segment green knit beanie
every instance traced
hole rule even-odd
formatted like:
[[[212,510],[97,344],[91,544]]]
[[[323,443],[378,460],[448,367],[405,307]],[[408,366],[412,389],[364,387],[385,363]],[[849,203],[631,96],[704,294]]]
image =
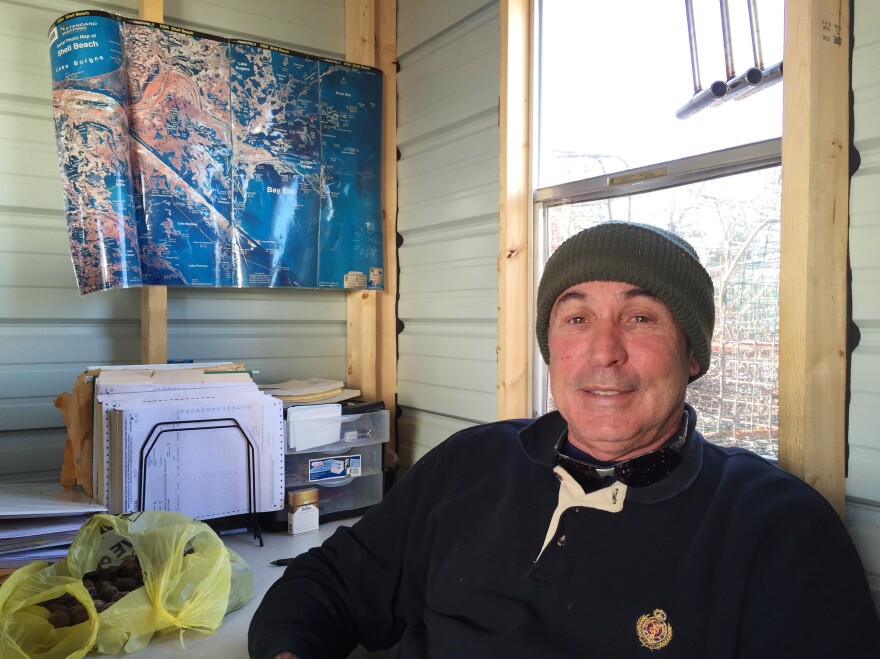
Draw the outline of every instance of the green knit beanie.
[[[677,235],[659,228],[642,224],[622,222],[607,222],[581,231],[565,241],[548,259],[539,285],[537,297],[536,336],[544,361],[549,364],[548,326],[552,308],[559,295],[572,286],[586,281],[619,281],[633,284],[652,293],[666,305],[686,334],[701,369],[690,381],[700,378],[710,368],[711,342],[714,325],[714,288],[710,276],[700,263],[697,253],[691,245]]]

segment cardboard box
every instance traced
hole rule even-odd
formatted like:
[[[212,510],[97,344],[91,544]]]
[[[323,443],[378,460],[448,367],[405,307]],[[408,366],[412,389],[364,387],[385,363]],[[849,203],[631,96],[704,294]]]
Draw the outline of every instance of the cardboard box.
[[[319,529],[319,490],[315,487],[299,490],[291,490],[287,492],[288,534],[295,535],[315,531]]]

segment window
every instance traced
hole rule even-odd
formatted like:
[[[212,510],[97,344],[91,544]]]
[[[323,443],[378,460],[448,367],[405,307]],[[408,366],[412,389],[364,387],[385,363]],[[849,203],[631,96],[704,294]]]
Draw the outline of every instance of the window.
[[[700,427],[708,439],[726,445],[743,445],[771,459],[777,456],[778,418],[777,390],[780,200],[781,83],[774,79],[680,119],[696,94],[698,78],[737,83],[736,71],[771,70],[763,62],[782,60],[782,3],[766,2],[741,3],[724,19],[717,0],[699,0],[673,4],[642,0],[623,0],[618,3],[585,3],[572,0],[545,0],[538,6],[539,78],[537,178],[541,187],[535,194],[535,273],[539,277],[545,260],[563,240],[584,227],[612,219],[654,224],[677,232],[694,245],[714,280],[716,291],[716,321],[710,372],[689,387],[688,398],[700,413]],[[533,390],[536,414],[552,408],[552,392],[548,391],[546,368],[536,350]],[[701,63],[694,76],[692,42],[696,45]],[[694,28],[689,35],[686,5],[692,6]],[[724,49],[721,24],[726,24],[731,48]],[[581,63],[577,74],[572,74],[572,62]],[[756,45],[754,26],[764,41]]]

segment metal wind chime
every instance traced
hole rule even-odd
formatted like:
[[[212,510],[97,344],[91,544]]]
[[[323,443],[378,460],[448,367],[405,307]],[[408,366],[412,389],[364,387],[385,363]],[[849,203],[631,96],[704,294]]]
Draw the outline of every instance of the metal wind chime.
[[[707,88],[703,89],[701,81],[693,7],[693,0],[685,0],[687,23],[694,88],[694,95],[676,111],[676,118],[684,119],[702,110],[732,99],[740,100],[781,80],[783,71],[783,61],[764,67],[756,0],[747,0],[754,65],[738,76],[735,72],[728,5],[728,0],[720,0],[721,26],[726,74],[726,80],[715,80]]]

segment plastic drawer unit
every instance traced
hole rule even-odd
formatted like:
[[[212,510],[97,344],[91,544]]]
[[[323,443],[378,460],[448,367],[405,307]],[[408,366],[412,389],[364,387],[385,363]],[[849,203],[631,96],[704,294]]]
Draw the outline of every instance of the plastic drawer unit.
[[[322,519],[329,515],[340,516],[347,511],[360,511],[381,501],[384,483],[383,464],[384,444],[389,438],[389,410],[361,413],[330,418],[289,420],[288,437],[296,438],[296,445],[308,447],[302,450],[288,446],[285,458],[285,482],[287,491],[317,486],[319,492],[318,506]],[[311,447],[308,437],[335,437],[336,441]]]

